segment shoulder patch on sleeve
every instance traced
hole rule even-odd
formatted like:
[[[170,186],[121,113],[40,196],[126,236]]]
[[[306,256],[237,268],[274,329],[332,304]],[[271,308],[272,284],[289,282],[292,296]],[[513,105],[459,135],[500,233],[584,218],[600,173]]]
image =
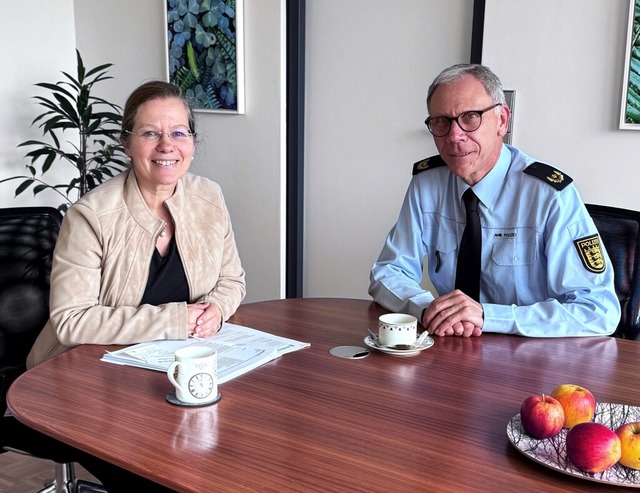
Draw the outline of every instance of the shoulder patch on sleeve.
[[[415,163],[413,167],[412,175],[415,175],[425,170],[443,166],[446,166],[446,164],[440,155],[435,155],[422,160]]]
[[[524,173],[538,178],[544,181],[560,191],[570,184],[573,180],[572,178],[550,165],[538,162],[534,162],[523,170]]]
[[[574,244],[577,250],[583,265],[587,271],[598,274],[604,272],[606,268],[604,258],[602,253],[599,235],[596,234],[574,240]]]

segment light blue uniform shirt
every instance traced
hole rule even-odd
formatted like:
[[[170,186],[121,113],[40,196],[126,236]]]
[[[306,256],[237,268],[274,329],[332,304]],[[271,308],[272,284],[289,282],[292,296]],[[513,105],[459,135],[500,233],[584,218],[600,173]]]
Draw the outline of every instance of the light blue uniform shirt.
[[[560,191],[546,181],[522,171],[536,160],[513,147],[504,145],[496,166],[472,188],[480,200],[479,211],[482,233],[480,299],[484,312],[483,331],[542,337],[605,335],[613,333],[620,319],[620,308],[614,287],[614,274],[607,254],[597,235],[597,230],[573,183]],[[434,298],[434,294],[421,288],[423,259],[427,262],[428,275],[437,292],[444,294],[454,290],[458,248],[465,225],[465,208],[461,196],[469,186],[442,166],[417,173],[411,181],[397,222],[390,232],[378,260],[371,269],[369,293],[377,303],[394,312],[411,313],[420,320],[422,312]]]

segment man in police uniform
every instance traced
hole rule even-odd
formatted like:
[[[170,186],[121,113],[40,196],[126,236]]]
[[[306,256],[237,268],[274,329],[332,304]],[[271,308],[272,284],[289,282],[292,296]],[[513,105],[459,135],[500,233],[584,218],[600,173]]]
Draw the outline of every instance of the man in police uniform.
[[[432,335],[479,336],[483,331],[542,337],[605,335],[613,333],[620,319],[620,306],[614,289],[613,270],[595,227],[570,177],[551,166],[537,162],[516,148],[503,143],[510,116],[499,79],[486,66],[463,64],[445,69],[430,86],[427,98],[429,117],[426,121],[440,155],[416,163],[397,223],[390,232],[378,260],[371,269],[369,293],[374,300],[389,310],[413,314]],[[479,232],[479,288],[474,296],[455,288],[459,248],[467,220],[462,196],[470,187],[478,200]],[[422,262],[426,259],[430,279],[440,297],[422,288]]]

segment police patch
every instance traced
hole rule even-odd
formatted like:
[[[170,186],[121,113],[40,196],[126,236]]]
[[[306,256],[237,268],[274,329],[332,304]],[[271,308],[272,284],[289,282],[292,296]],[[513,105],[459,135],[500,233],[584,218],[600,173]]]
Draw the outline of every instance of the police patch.
[[[595,234],[590,236],[575,240],[574,239],[574,244],[582,261],[584,267],[589,271],[595,273],[601,273],[605,271],[605,264],[600,243],[599,235]]]

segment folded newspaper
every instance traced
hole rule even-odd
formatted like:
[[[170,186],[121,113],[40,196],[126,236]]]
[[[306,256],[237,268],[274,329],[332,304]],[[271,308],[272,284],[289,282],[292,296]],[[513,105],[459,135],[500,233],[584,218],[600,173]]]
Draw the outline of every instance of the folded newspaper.
[[[222,330],[213,336],[201,339],[191,338],[184,340],[163,340],[141,343],[111,352],[107,351],[100,360],[106,362],[137,367],[166,372],[174,359],[174,354],[176,350],[186,346],[206,346],[217,352],[218,382],[224,383],[287,353],[299,350],[310,346],[311,344],[277,336],[251,328],[229,323],[225,323]]]

